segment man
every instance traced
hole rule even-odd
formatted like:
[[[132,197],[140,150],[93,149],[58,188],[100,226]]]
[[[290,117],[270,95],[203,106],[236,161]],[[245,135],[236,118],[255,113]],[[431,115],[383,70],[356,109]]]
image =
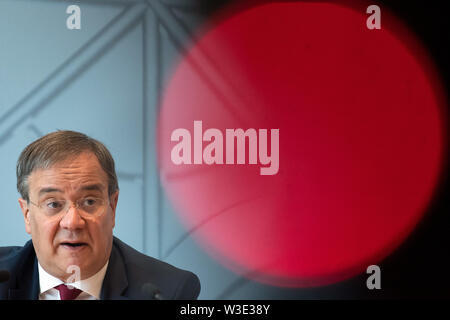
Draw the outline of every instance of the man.
[[[19,157],[17,165],[17,187],[21,196],[19,203],[23,214],[26,232],[31,235],[31,241],[27,242],[24,247],[0,247],[0,270],[9,270],[10,276],[8,281],[0,284],[0,299],[81,300],[110,299],[196,299],[200,291],[200,282],[196,275],[142,254],[133,249],[113,236],[119,191],[113,158],[103,144],[81,133],[70,131],[57,131],[40,138],[26,147]]]

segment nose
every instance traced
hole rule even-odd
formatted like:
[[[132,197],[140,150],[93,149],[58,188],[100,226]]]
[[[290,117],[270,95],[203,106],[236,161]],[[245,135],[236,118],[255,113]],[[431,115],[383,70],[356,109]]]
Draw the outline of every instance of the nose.
[[[85,225],[85,221],[80,214],[79,210],[76,206],[72,205],[68,208],[68,210],[63,217],[60,222],[60,226],[65,229],[69,230],[73,230],[82,229]]]

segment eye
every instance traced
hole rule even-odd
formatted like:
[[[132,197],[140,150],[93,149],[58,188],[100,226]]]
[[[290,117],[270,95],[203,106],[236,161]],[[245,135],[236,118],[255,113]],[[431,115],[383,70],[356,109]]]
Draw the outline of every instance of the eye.
[[[96,205],[97,203],[97,199],[93,198],[87,198],[85,199],[84,199],[82,203],[83,205],[83,206],[87,207],[91,207]]]
[[[45,206],[50,209],[58,209],[62,208],[63,205],[61,201],[50,201],[46,202]]]

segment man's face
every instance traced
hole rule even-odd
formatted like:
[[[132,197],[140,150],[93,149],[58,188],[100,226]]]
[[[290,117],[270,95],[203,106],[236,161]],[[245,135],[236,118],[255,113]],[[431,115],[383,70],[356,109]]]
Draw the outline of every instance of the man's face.
[[[79,266],[81,279],[89,278],[101,269],[109,258],[112,246],[112,233],[115,223],[115,213],[119,191],[108,197],[108,178],[94,154],[90,153],[81,153],[80,155],[56,164],[48,169],[38,169],[33,171],[28,178],[29,194],[29,204],[23,199],[18,199],[24,216],[26,232],[31,235],[34,247],[40,264],[47,272],[64,281],[70,277],[72,273],[67,273],[69,266]],[[104,203],[97,215],[86,215],[80,208],[76,208],[74,204],[79,200],[87,198],[102,198]],[[64,200],[71,205],[67,211],[63,209],[60,213],[53,215],[46,214],[44,206],[53,206],[54,201]],[[40,208],[34,204],[46,204]]]

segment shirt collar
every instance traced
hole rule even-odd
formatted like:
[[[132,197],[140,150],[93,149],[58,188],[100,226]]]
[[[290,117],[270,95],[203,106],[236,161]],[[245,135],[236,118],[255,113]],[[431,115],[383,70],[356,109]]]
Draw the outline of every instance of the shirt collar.
[[[96,299],[100,299],[100,295],[103,281],[107,268],[109,261],[107,261],[105,265],[95,274],[89,278],[72,283],[70,285],[83,291],[96,298]],[[64,283],[64,282],[45,271],[38,261],[39,278],[40,288],[40,293],[43,293],[59,285]]]

